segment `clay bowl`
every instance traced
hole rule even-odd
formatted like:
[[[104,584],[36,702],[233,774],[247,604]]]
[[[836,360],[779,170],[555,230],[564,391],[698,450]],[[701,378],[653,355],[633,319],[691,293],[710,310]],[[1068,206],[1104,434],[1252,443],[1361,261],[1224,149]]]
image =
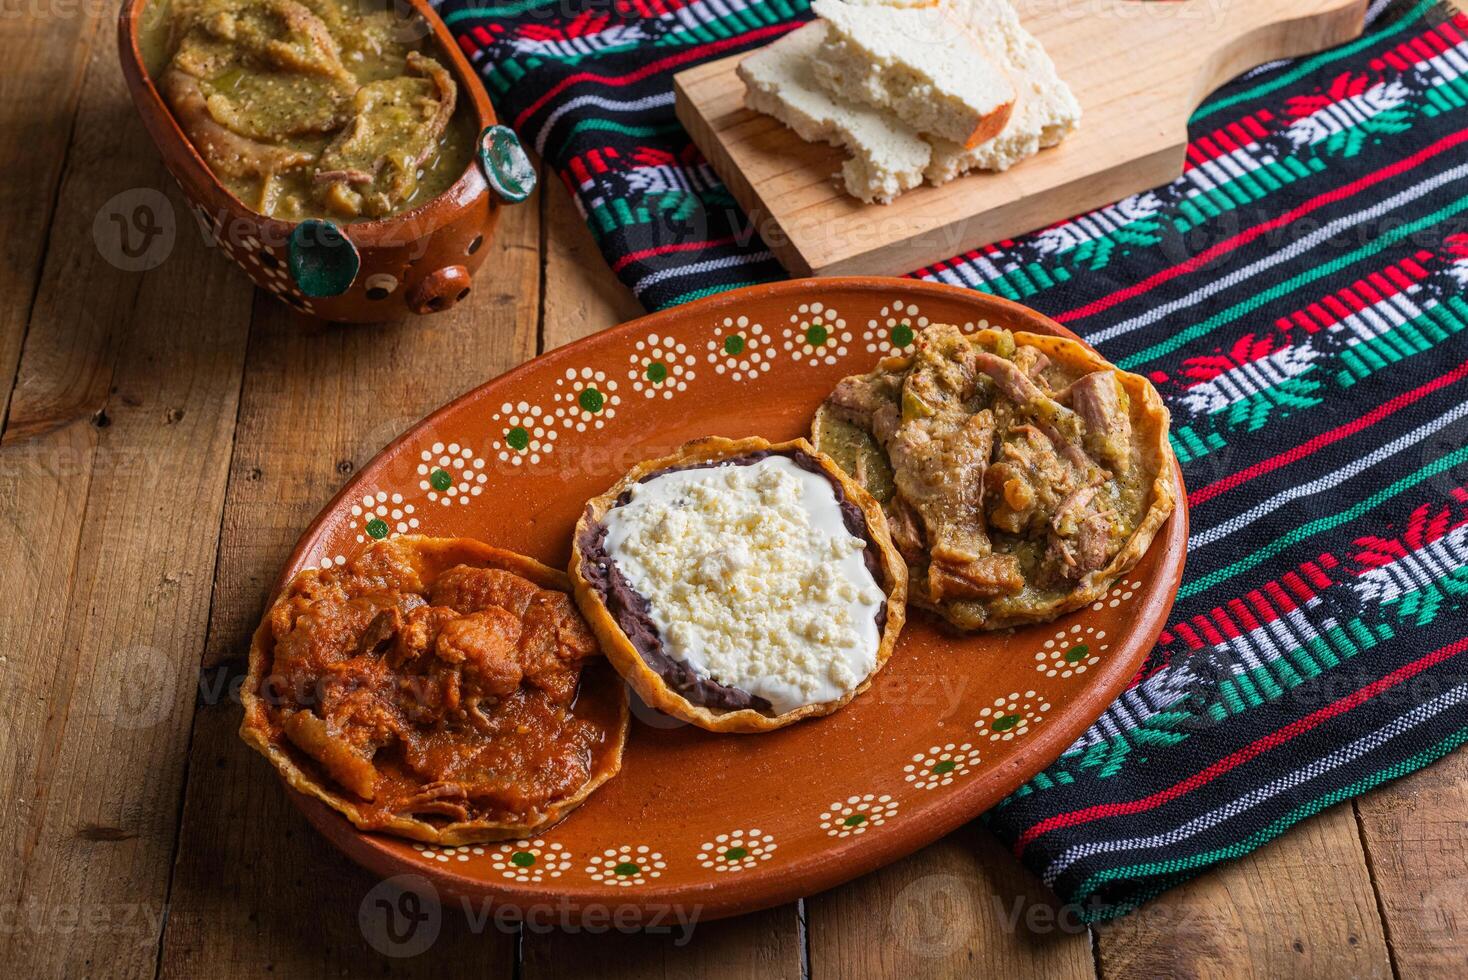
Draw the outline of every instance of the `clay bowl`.
[[[120,59],[127,85],[147,131],[195,211],[202,228],[255,283],[303,313],[334,321],[370,322],[445,311],[469,294],[471,277],[482,262],[502,205],[523,201],[535,187],[535,172],[512,130],[498,125],[490,101],[446,27],[425,0],[405,0],[433,34],[439,58],[459,83],[460,111],[473,112],[479,137],[473,155],[459,179],[439,196],[412,210],[386,219],[339,225],[328,220],[283,221],[254,213],[219,182],[182,130],[148,72],[138,38],[149,0],[125,0],[119,16]]]
[[[820,891],[902,857],[995,805],[1070,748],[1134,676],[1165,622],[1182,574],[1188,533],[1185,494],[1177,476],[1177,508],[1140,563],[1099,601],[1053,622],[967,637],[953,635],[914,609],[892,656],[870,689],[835,714],[760,735],[716,734],[680,724],[635,702],[622,771],[559,824],[527,840],[444,848],[359,831],[334,810],[291,792],[312,823],[348,855],[384,877],[406,874],[441,896],[488,900],[530,916],[560,909],[575,920],[615,909],[643,924],[676,905],[707,919],[746,912]],[[1033,310],[974,291],[902,279],[838,278],[788,282],[733,291],[630,322],[550,352],[456,400],[413,427],[355,475],[311,525],[294,549],[280,581],[307,567],[335,566],[372,540],[405,533],[474,537],[564,568],[573,528],[588,499],[603,492],[636,462],[666,454],[687,439],[708,435],[786,440],[807,433],[812,414],[841,377],[870,369],[882,355],[911,342],[911,329],[933,321],[1074,336]],[[1091,778],[1080,745],[1063,766],[1078,779]]]

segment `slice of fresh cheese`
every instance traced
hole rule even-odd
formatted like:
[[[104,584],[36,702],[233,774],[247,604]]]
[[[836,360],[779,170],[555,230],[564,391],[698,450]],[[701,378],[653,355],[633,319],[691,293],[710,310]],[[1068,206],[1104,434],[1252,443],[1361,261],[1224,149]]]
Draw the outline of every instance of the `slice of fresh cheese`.
[[[1061,79],[1053,62],[1041,44],[1024,28],[1009,0],[944,0],[949,16],[967,25],[970,33],[981,38],[994,61],[1002,67],[1017,89],[1016,106],[1003,130],[993,140],[969,148],[952,141],[934,140],[932,158],[925,175],[930,183],[941,184],[971,170],[1002,171],[1042,150],[1060,143],[1079,123],[1082,108],[1068,85]]]
[[[805,139],[843,147],[851,154],[842,171],[847,191],[862,201],[884,203],[925,180],[937,186],[973,170],[1002,171],[1060,141],[1078,125],[1081,107],[1041,44],[1025,30],[1009,0],[848,0],[847,4],[910,10],[917,6],[942,7],[951,22],[964,24],[1015,86],[1017,102],[1002,130],[993,138],[972,147],[938,137],[926,138],[904,117],[830,94],[815,77],[831,30],[822,20],[812,23],[744,59],[738,72],[746,84],[746,106],[779,119]]]
[[[998,135],[1010,116],[1016,101],[1015,86],[977,38],[952,16],[947,4],[927,6],[893,6],[881,3],[849,3],[844,0],[815,0],[811,7],[830,29],[812,67],[817,80],[828,92],[842,99],[887,110],[922,133],[970,148]]]
[[[864,202],[887,203],[897,195],[920,184],[931,159],[932,149],[914,130],[881,110],[835,98],[820,88],[812,72],[815,54],[826,38],[827,25],[816,21],[747,56],[736,69],[746,86],[745,103],[750,109],[773,116],[809,142],[824,142],[846,149],[851,155],[841,170],[847,192]]]

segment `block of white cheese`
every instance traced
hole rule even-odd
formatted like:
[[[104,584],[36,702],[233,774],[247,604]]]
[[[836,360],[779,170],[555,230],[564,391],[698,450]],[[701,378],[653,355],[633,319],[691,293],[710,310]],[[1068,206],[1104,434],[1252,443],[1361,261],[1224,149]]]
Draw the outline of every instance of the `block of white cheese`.
[[[783,456],[771,455],[754,461],[669,471],[633,485],[628,500],[605,513],[605,552],[646,605],[667,654],[705,678],[769,701],[775,714],[839,700],[855,691],[876,670],[882,631],[878,619],[887,599],[864,560],[867,542],[849,531],[830,479]]]
[[[994,137],[1009,119],[1016,100],[1015,86],[978,37],[967,29],[946,4],[919,7],[829,0],[815,0],[811,7],[828,26],[828,35],[812,63],[816,78],[827,91],[839,98],[889,111],[921,133],[969,148]]]
[[[982,38],[993,59],[1003,68],[1017,90],[1016,105],[1007,123],[995,138],[968,149],[952,141],[934,140],[932,158],[925,175],[930,183],[939,184],[972,170],[1002,171],[1042,150],[1060,143],[1079,123],[1082,108],[1069,86],[1062,80],[1052,60],[1039,41],[1024,28],[1009,0],[944,0],[951,17],[967,25],[969,32]]]
[[[971,146],[937,135],[914,122],[920,111],[887,111],[831,91],[826,85],[838,87],[832,65],[850,54],[832,54],[832,27],[819,20],[744,58],[738,73],[746,84],[746,106],[778,118],[805,139],[844,147],[851,155],[842,172],[847,191],[862,201],[884,203],[925,180],[937,186],[973,170],[1002,171],[1062,140],[1080,123],[1081,107],[1041,44],[1025,28],[1008,0],[815,0],[818,11],[833,5],[843,8],[885,9],[899,17],[916,13],[929,17],[941,14],[957,33],[973,38],[987,55],[987,63],[998,68],[1014,90],[1014,103],[997,135]]]
[[[932,148],[914,130],[886,112],[832,96],[817,84],[813,72],[815,55],[825,39],[827,27],[816,21],[747,56],[736,69],[746,85],[745,103],[750,109],[773,116],[809,142],[824,142],[846,149],[850,155],[841,172],[847,192],[861,201],[886,203],[902,192],[920,184],[931,160]]]

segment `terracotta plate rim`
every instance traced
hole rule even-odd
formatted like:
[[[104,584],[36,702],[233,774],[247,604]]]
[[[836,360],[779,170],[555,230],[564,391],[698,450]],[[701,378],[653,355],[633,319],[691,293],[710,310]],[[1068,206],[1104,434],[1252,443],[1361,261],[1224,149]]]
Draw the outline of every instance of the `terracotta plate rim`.
[[[1179,470],[1173,464],[1177,506],[1151,546],[1162,549],[1153,577],[1161,576],[1163,589],[1154,588],[1136,613],[1137,626],[1094,675],[1074,705],[1035,734],[1027,744],[980,779],[949,792],[929,808],[929,819],[920,827],[904,825],[906,832],[854,837],[789,861],[774,881],[733,876],[700,884],[656,885],[610,895],[605,888],[561,883],[520,885],[506,880],[486,881],[456,873],[450,866],[408,861],[390,846],[398,840],[357,830],[347,819],[319,802],[287,788],[290,797],[316,829],[354,861],[383,878],[414,874],[428,880],[442,897],[489,902],[517,913],[552,903],[558,912],[577,919],[585,909],[632,908],[650,916],[676,907],[693,908],[701,922],[773,907],[839,885],[908,855],[982,814],[1056,759],[1106,710],[1137,672],[1166,622],[1180,584],[1185,562],[1188,527],[1187,497]],[[908,300],[934,298],[966,304],[982,315],[1002,318],[1005,326],[1080,340],[1078,336],[1042,314],[1013,301],[956,286],[888,277],[834,277],[785,281],[737,289],[626,322],[552,350],[470,390],[420,420],[381,451],[349,480],[317,515],[295,545],[272,593],[276,593],[316,546],[326,524],[361,483],[397,457],[423,431],[477,398],[490,386],[512,385],[522,377],[579,357],[584,349],[671,324],[745,306],[752,300],[818,298],[833,292],[875,293]],[[756,738],[760,736],[729,734],[723,738]]]

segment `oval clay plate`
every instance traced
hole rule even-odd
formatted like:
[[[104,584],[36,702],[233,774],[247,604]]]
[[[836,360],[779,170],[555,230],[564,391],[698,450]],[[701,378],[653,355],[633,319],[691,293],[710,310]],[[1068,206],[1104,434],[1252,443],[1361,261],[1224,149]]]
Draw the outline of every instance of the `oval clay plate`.
[[[1049,624],[965,638],[944,634],[928,616],[913,609],[896,651],[869,690],[836,714],[762,735],[714,734],[665,718],[635,703],[622,771],[564,821],[532,839],[443,849],[358,831],[338,813],[302,796],[297,799],[315,826],[350,856],[381,875],[420,873],[445,895],[491,900],[520,910],[547,903],[574,916],[591,907],[635,910],[651,918],[675,906],[706,920],[771,906],[836,885],[904,856],[985,811],[1061,754],[1127,685],[1163,626],[1182,573],[1186,536],[1185,496],[1179,481],[1178,508],[1140,564],[1099,603]],[[957,323],[969,331],[990,325],[1073,336],[1053,322],[1019,305],[972,291],[906,280],[861,278],[797,281],[734,291],[631,322],[546,354],[456,400],[392,444],[343,489],[299,542],[282,580],[307,567],[338,563],[373,539],[403,533],[474,537],[564,568],[573,527],[587,499],[602,492],[635,463],[705,434],[783,440],[807,434],[810,416],[842,376],[867,370],[929,322]]]

